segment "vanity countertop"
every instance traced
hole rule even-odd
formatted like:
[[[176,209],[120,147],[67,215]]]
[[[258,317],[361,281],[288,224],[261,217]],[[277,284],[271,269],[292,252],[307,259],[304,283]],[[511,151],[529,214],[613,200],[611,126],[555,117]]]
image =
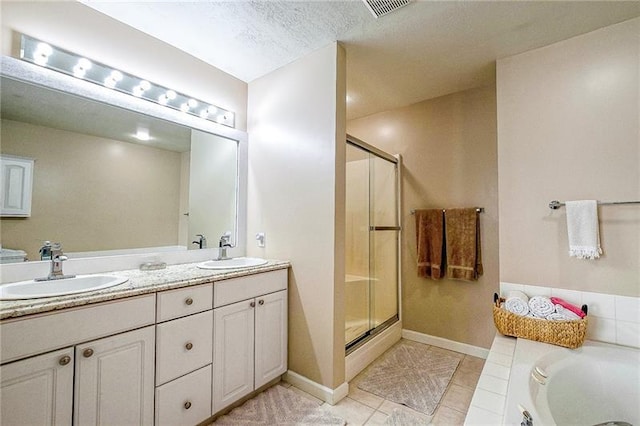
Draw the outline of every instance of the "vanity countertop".
[[[110,273],[128,278],[128,281],[120,285],[101,290],[62,296],[32,299],[0,301],[0,320],[53,311],[124,298],[152,293],[160,291],[213,282],[256,274],[291,267],[288,261],[269,260],[267,264],[254,267],[237,269],[213,270],[199,269],[196,263],[169,265],[164,269],[145,271],[139,269],[120,271],[114,271]]]

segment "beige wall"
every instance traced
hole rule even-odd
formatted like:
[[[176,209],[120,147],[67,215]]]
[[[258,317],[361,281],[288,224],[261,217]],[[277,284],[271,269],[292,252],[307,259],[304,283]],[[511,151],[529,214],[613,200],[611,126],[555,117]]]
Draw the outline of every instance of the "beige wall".
[[[289,284],[289,369],[331,389],[335,389],[344,382],[344,148],[345,59],[343,50],[338,44],[332,44],[254,81],[249,84],[249,162],[248,215],[249,255],[290,260],[292,265]],[[266,232],[266,248],[258,249],[252,237],[258,232]]]
[[[488,87],[458,93],[348,122],[348,133],[389,153],[400,153],[403,157],[402,206],[402,294],[403,328],[481,347],[489,347],[495,333],[490,308],[493,293],[498,289],[498,264],[496,118],[495,87]],[[410,209],[437,207],[466,207],[481,206],[486,210],[481,216],[484,274],[476,283],[453,280],[433,281],[417,277],[415,223]]]
[[[635,19],[526,53],[498,61],[497,72],[499,180],[500,188],[500,281],[640,297],[640,205],[600,206],[599,211],[601,240],[604,254],[600,259],[589,261],[569,257],[565,209],[553,211],[548,208],[549,201],[591,199],[611,201],[640,199],[639,81],[640,19]]]
[[[44,240],[61,242],[65,251],[72,252],[177,245],[178,239],[181,155],[180,153],[13,121],[2,120],[1,131],[2,153],[35,158],[33,189],[32,215],[28,218],[2,218],[2,247],[27,250],[29,260],[39,260],[38,251]]]
[[[14,37],[14,31],[23,33],[120,69],[127,72],[228,109],[236,113],[236,128],[246,131],[247,84],[196,58],[75,1],[0,1],[2,29],[2,54],[16,56],[19,37]]]

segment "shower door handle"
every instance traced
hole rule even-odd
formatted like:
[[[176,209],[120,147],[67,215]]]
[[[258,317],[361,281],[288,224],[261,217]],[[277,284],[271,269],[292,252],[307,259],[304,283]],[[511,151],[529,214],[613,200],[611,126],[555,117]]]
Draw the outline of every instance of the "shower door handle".
[[[397,226],[370,226],[369,229],[371,231],[400,231],[401,229],[401,227]]]

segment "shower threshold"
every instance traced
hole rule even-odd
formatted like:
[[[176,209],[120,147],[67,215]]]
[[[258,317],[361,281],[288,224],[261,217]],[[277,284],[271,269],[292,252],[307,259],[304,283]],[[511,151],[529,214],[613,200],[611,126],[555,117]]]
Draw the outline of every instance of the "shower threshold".
[[[395,315],[383,323],[376,327],[363,333],[362,335],[346,344],[345,351],[345,355],[348,355],[357,349],[365,344],[372,339],[378,334],[388,328],[399,320],[398,315]]]

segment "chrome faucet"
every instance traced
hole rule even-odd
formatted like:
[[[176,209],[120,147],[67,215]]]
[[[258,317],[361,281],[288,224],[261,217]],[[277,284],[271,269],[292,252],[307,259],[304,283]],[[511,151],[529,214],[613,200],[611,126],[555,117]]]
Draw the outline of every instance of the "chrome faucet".
[[[43,278],[37,278],[34,280],[39,281],[54,280],[68,278],[74,278],[76,275],[64,275],[62,268],[63,262],[69,258],[63,254],[62,247],[61,243],[53,243],[50,248],[51,256],[51,267],[50,272],[48,276]]]
[[[199,238],[191,243],[193,244],[197,244],[199,247],[199,249],[202,249],[207,247],[207,243],[206,238],[203,234],[198,234],[195,236]]]
[[[219,243],[219,249],[218,256],[215,260],[224,260],[229,258],[227,255],[227,248],[232,246],[230,243],[231,233],[230,231],[226,231],[221,237]]]

